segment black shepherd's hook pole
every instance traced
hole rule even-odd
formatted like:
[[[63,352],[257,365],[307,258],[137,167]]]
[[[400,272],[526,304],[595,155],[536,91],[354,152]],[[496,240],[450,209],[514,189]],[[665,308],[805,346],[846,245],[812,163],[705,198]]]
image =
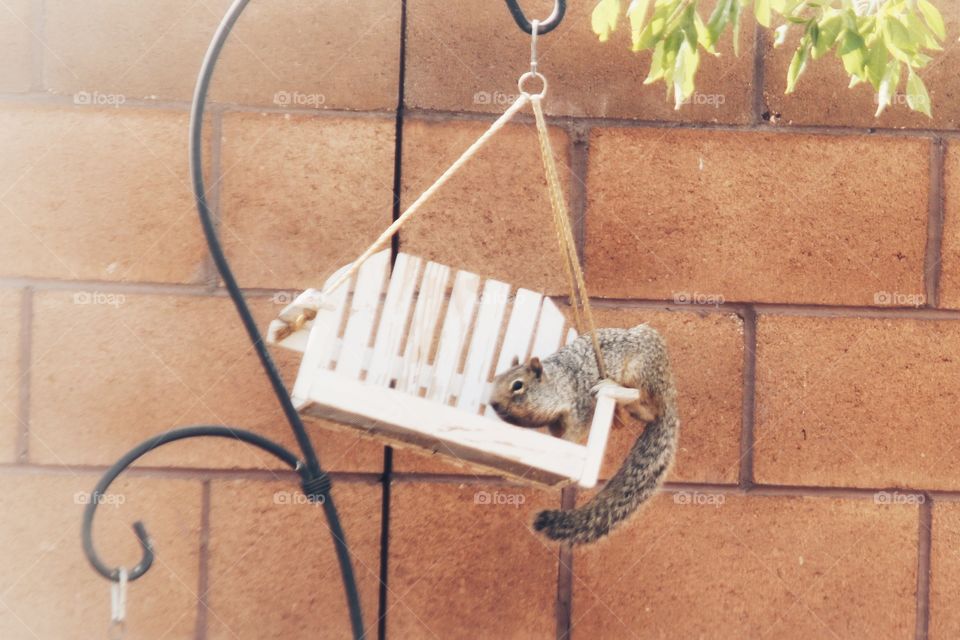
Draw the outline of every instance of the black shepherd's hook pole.
[[[348,546],[330,491],[331,481],[322,469],[306,430],[272,359],[228,263],[219,240],[207,200],[202,171],[202,127],[207,94],[217,60],[231,30],[250,0],[234,0],[218,27],[202,62],[192,104],[190,126],[190,165],[194,194],[201,224],[213,259],[300,447],[303,461],[280,445],[251,432],[222,426],[196,426],[168,431],[142,443],[130,451],[108,469],[95,488],[85,510],[82,528],[83,549],[89,562],[98,573],[115,582],[120,580],[120,569],[107,567],[97,555],[92,540],[92,527],[96,509],[113,480],[134,461],[159,446],[182,439],[196,437],[219,437],[240,440],[271,453],[300,474],[302,488],[307,497],[323,506],[339,563],[354,637],[360,639],[365,637],[359,597]],[[136,580],[148,571],[154,559],[153,545],[144,525],[138,521],[133,527],[141,548],[141,558],[138,564],[128,571],[127,581]]]
[[[540,22],[538,26],[537,35],[542,35],[548,33],[557,27],[563,19],[566,9],[566,0],[555,0],[554,10],[547,19]],[[526,17],[517,0],[506,0],[506,3],[517,25],[527,34],[532,34],[532,24]]]

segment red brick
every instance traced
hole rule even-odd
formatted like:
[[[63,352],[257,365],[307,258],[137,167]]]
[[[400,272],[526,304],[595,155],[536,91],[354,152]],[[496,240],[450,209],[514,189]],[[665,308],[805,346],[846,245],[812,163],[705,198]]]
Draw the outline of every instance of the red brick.
[[[531,125],[518,124],[505,127],[466,165],[438,191],[400,233],[402,250],[521,286],[551,293],[567,291],[535,128]],[[446,168],[488,128],[489,122],[460,121],[440,122],[408,120],[404,127],[402,204],[407,207],[441,175]],[[553,130],[551,138],[561,178],[568,190],[573,177],[569,171],[568,137],[562,130]]]
[[[281,482],[219,481],[212,484],[210,525],[208,637],[213,639],[303,638],[350,638],[350,624],[337,560],[322,506],[304,503],[297,487]],[[379,485],[338,482],[334,485],[333,496],[349,545],[368,636],[376,635],[378,608],[381,494]]]
[[[5,230],[0,242],[0,274],[98,280],[194,282],[201,276],[205,250],[195,213],[188,177],[186,132],[188,121],[186,114],[149,110],[103,110],[84,108],[53,109],[34,107],[0,109],[0,145],[6,150],[0,163],[0,222]]]
[[[20,430],[20,404],[19,395],[21,383],[20,351],[21,343],[20,318],[22,299],[22,291],[10,289],[0,289],[0,329],[0,463],[16,461],[17,454],[18,434]]]
[[[593,308],[597,326],[628,327],[647,322],[663,333],[666,338],[679,392],[681,423],[680,446],[676,463],[670,475],[670,481],[725,483],[736,482],[739,468],[739,441],[741,428],[743,343],[741,320],[734,315],[677,313],[644,309],[623,309]],[[395,453],[395,468],[400,471],[473,475],[492,472],[458,466],[447,457],[439,454],[428,457],[401,450]],[[635,426],[616,423],[612,432],[602,473],[602,477],[609,477],[621,464],[638,434]]]
[[[871,487],[960,488],[960,478],[951,451],[960,422],[956,412],[960,363],[953,355],[960,349],[960,324],[948,321],[761,316],[758,329],[755,470],[758,483]]]
[[[331,272],[356,258],[392,221],[392,193],[395,145],[393,120],[384,118],[312,118],[254,114],[229,114],[224,121],[221,237],[242,286],[285,288],[321,287]]]
[[[591,137],[586,245],[587,283],[593,296],[671,299],[683,293],[721,296],[728,301],[747,301],[874,305],[877,293],[922,294],[926,233],[929,142],[891,137],[816,136],[734,132],[649,129],[597,129]]]
[[[942,52],[930,52],[934,59],[920,74],[926,85],[930,96],[933,119],[910,110],[905,97],[907,74],[904,69],[894,103],[878,119],[874,115],[878,105],[876,94],[870,84],[862,84],[852,90],[848,90],[849,76],[844,72],[841,60],[832,53],[817,61],[812,61],[798,83],[794,94],[785,95],[787,71],[803,26],[793,26],[793,34],[781,48],[777,49],[768,44],[765,51],[765,92],[766,108],[784,124],[827,125],[869,127],[956,129],[960,124],[960,79],[956,72],[960,59],[960,48],[954,36],[960,25],[960,1],[946,0],[935,3],[945,18],[948,35]]]
[[[29,0],[9,0],[3,4],[3,16],[0,20],[0,91],[11,92],[25,92],[31,88],[31,71],[33,67],[33,47],[36,41],[31,32],[34,27],[34,9],[37,5]]]
[[[156,433],[191,424],[224,424],[261,433],[298,452],[292,435],[228,298],[123,295],[115,306],[95,292],[45,292],[35,296],[31,400],[30,455],[31,461],[50,464],[109,464],[134,445]],[[281,462],[251,446],[219,440],[193,441],[189,444],[170,445],[150,454],[143,462],[151,466],[285,468]],[[325,468],[339,470],[380,470],[383,448],[352,435],[333,434],[310,422],[309,427]],[[300,362],[296,353],[278,350],[277,357],[290,383]],[[259,325],[264,328],[279,306],[259,302]],[[76,305],[75,296],[92,303]]]
[[[68,0],[52,0],[46,3],[44,63],[46,88],[57,93],[74,94],[81,91],[120,95],[130,99],[164,99],[187,100],[191,98],[201,60],[218,23],[229,3],[225,0],[202,3],[174,0],[162,3],[115,3],[108,0],[95,0],[79,5]]]
[[[530,529],[532,521],[539,509],[556,507],[555,495],[512,486],[401,483],[394,484],[391,507],[390,586],[388,597],[388,636],[405,638],[434,637],[445,638],[546,638],[555,635],[557,580],[557,547],[547,543]]]
[[[631,53],[629,27],[625,18],[608,43],[600,43],[590,28],[590,14],[596,2],[571,3],[562,25],[539,40],[540,68],[550,83],[544,107],[550,114],[639,119],[646,120],[742,122],[751,121],[753,28],[741,30],[739,57],[733,54],[731,33],[725,34],[720,57],[703,56],[697,79],[699,99],[676,112],[671,101],[666,100],[664,84],[642,85],[650,66],[650,52]],[[517,77],[527,69],[529,58],[529,37],[517,28],[505,6],[474,2],[453,13],[441,0],[416,0],[409,3],[405,100],[409,106],[438,110],[502,112],[517,93]],[[524,4],[527,15],[547,17],[554,2],[542,1]]]
[[[27,475],[6,474],[0,504],[5,521],[0,530],[0,584],[4,606],[0,608],[0,636],[9,640],[42,638],[85,639],[104,636],[110,614],[109,583],[91,568],[81,551],[79,539],[85,500],[99,478],[93,474]],[[141,557],[139,546],[130,526],[134,520],[143,520],[156,548],[156,560],[148,574],[128,588],[127,632],[130,637],[155,638],[192,638],[196,621],[199,558],[200,486],[196,481],[123,478],[108,490],[107,501],[96,512],[94,544],[107,565],[132,567]]]
[[[279,2],[251,3],[226,47],[218,81],[213,90],[214,99],[226,101],[303,109],[326,108],[369,110],[395,110],[398,98],[401,4],[390,0],[337,0],[319,3],[308,0],[283,0]]]
[[[635,521],[603,542],[576,549],[573,566],[573,637],[628,637],[643,629],[643,637],[710,638],[896,638],[913,637],[915,612],[917,507],[901,505],[878,506],[871,500],[722,496],[723,502],[717,507],[717,494],[688,494],[662,495]]]
[[[277,91],[322,96],[317,102],[324,108],[371,109],[393,109],[396,105],[399,52],[399,4],[383,0],[339,1],[318,3],[301,0],[250,4],[227,42],[215,76],[212,97],[217,100],[274,106]],[[50,45],[46,51],[46,75],[49,88],[60,93],[91,92],[118,93],[128,98],[190,100],[201,60],[216,27],[230,3],[224,0],[203,4],[177,0],[155,5],[136,3],[120,5],[104,0],[94,0],[81,6],[67,0],[53,0],[47,4],[46,33]]]
[[[937,640],[956,637],[960,624],[960,614],[955,605],[957,589],[960,585],[960,556],[957,551],[960,546],[960,505],[953,502],[938,502],[933,505],[930,581],[930,605],[929,637]]]
[[[960,145],[952,142],[947,148],[945,163],[945,214],[942,245],[941,263],[940,302],[941,306],[956,308],[960,307]]]

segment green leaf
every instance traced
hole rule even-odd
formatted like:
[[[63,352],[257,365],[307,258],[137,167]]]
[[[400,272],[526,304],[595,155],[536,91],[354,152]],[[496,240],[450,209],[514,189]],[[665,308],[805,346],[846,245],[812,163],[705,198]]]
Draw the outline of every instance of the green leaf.
[[[902,23],[897,18],[889,17],[882,21],[883,40],[890,53],[896,58],[904,62],[909,63],[912,55],[917,51],[910,34]]]
[[[887,106],[891,104],[892,98],[896,91],[900,75],[900,61],[897,59],[892,59],[887,65],[880,83],[878,93],[878,108],[874,117],[879,117]]]
[[[648,9],[650,0],[632,0],[627,10],[626,14],[630,21],[632,42],[633,47],[636,47],[639,41]]]
[[[719,0],[709,18],[706,26],[710,37],[709,38],[711,45],[715,46],[719,39],[720,35],[729,22],[730,16],[730,5],[738,0]]]
[[[787,87],[785,93],[789,94],[793,92],[798,79],[805,69],[809,55],[809,44],[806,38],[803,38],[792,59],[788,70],[787,83]]]
[[[662,78],[664,74],[665,41],[660,40],[655,47],[651,62],[651,66],[647,77],[644,81],[645,85],[653,83]]]
[[[768,28],[770,27],[771,13],[771,7],[770,0],[755,0],[754,9],[757,21],[763,26]]]
[[[634,41],[632,48],[634,52],[651,48],[660,40],[663,35],[667,20],[673,8],[674,3],[657,3],[650,21],[642,30],[638,40]]]
[[[719,55],[715,48],[715,41],[712,35],[698,13],[694,11],[694,23],[697,40],[705,50],[714,55]]]
[[[945,38],[946,32],[944,22],[941,14],[937,8],[927,0],[917,0],[917,5],[921,12],[925,21],[930,28],[941,40]]]
[[[679,110],[682,105],[694,92],[694,78],[699,62],[699,52],[691,46],[688,40],[684,38],[677,53],[673,77],[675,109]]]
[[[620,11],[620,4],[619,0],[601,0],[594,9],[591,16],[591,25],[594,32],[599,38],[600,42],[606,42],[609,38],[610,33],[616,28],[617,21]]]
[[[807,26],[806,32],[813,48],[817,48],[820,34],[819,26],[816,21],[811,20]]]
[[[866,80],[864,69],[866,62],[866,53],[864,39],[858,34],[851,31],[846,31],[844,35],[840,50],[840,54],[845,70],[849,74]]]
[[[907,13],[904,17],[908,31],[920,40],[920,46],[930,49],[937,50],[943,50],[939,42],[933,33],[917,16],[912,13]]]
[[[869,50],[868,56],[866,62],[866,72],[867,78],[873,86],[875,91],[879,91],[880,84],[886,69],[889,57],[888,52],[883,40],[877,40]]]
[[[820,22],[818,26],[819,35],[811,56],[815,59],[822,57],[836,42],[839,35],[843,28],[843,19],[842,15],[838,13],[834,13]]]
[[[680,24],[680,28],[691,47],[696,50],[699,35],[696,27],[697,17],[695,5],[690,4],[684,12],[682,20]]]
[[[732,36],[735,56],[739,56],[740,41],[740,32],[742,9],[741,0],[732,0],[730,12],[730,20],[733,24],[733,32]]]
[[[907,85],[907,102],[912,110],[921,112],[932,118],[931,111],[931,107],[929,95],[923,81],[918,74],[914,73],[913,69],[910,69]]]

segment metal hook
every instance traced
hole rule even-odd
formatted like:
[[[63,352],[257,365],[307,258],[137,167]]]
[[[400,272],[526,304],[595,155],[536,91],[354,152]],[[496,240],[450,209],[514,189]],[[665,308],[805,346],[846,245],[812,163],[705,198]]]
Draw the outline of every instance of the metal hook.
[[[558,26],[564,17],[566,9],[566,0],[555,0],[554,10],[547,19],[539,23],[537,29],[537,35],[543,35],[550,32]],[[526,17],[519,5],[518,0],[506,0],[506,4],[512,15],[517,25],[527,34],[532,34],[533,30],[533,25]]]
[[[255,446],[273,455],[298,472],[304,482],[312,479],[307,466],[293,454],[277,443],[249,431],[222,426],[201,425],[167,431],[141,443],[129,451],[107,470],[94,489],[85,507],[82,526],[82,539],[84,552],[91,566],[104,577],[114,582],[121,582],[121,569],[108,567],[99,557],[93,545],[92,533],[94,516],[110,485],[125,469],[142,456],[167,443],[195,437],[218,437],[242,441]],[[141,560],[126,574],[126,581],[132,582],[144,575],[150,568],[154,560],[153,544],[143,522],[137,521],[132,525],[141,548]]]
[[[118,569],[118,581],[111,584],[111,616],[110,625],[108,629],[108,637],[111,640],[121,640],[125,637],[126,623],[126,613],[128,574],[125,568]]]

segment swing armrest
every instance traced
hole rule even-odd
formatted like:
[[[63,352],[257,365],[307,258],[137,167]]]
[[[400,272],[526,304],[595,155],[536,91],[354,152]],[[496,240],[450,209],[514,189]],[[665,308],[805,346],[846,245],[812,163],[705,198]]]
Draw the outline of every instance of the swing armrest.
[[[619,386],[613,383],[605,382],[598,386],[596,406],[586,446],[587,450],[582,473],[577,485],[584,489],[593,488],[597,483],[614,415],[615,405],[638,400],[640,395],[638,390]]]
[[[267,333],[267,343],[284,347],[296,351],[304,352],[309,334],[313,317],[321,305],[321,292],[315,289],[308,289],[299,295],[279,313],[277,318],[271,321]]]

